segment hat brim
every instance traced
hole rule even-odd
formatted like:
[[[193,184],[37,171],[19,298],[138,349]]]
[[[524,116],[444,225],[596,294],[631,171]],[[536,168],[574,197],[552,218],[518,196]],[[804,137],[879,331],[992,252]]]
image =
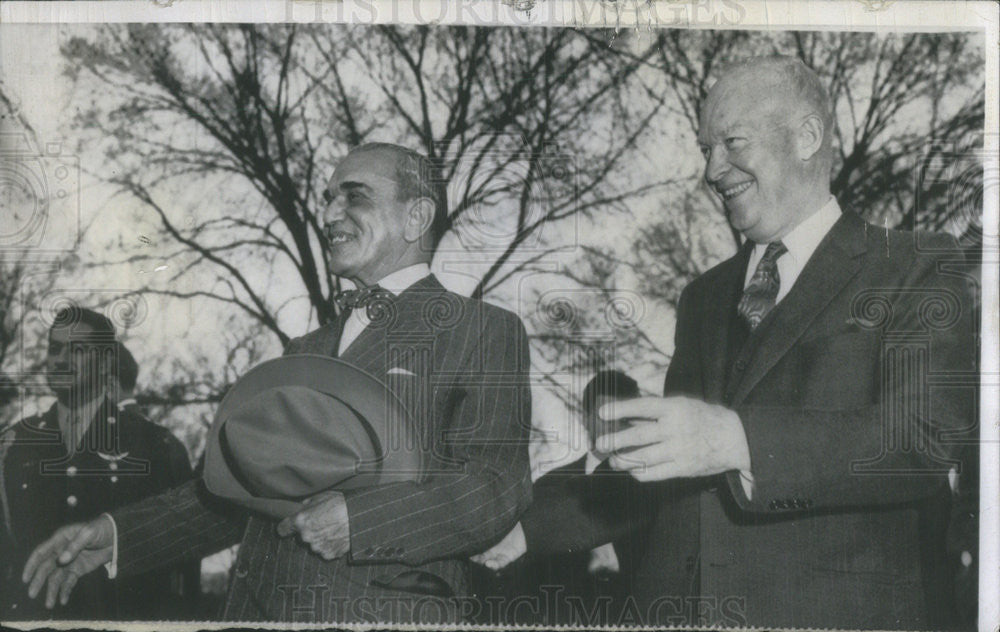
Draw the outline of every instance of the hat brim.
[[[291,387],[295,390],[310,389],[327,396],[331,403],[329,423],[320,428],[322,432],[349,434],[355,438],[362,432],[372,440],[371,453],[379,457],[358,461],[353,474],[327,489],[351,489],[394,482],[417,480],[421,465],[416,429],[408,412],[396,396],[377,378],[341,360],[322,355],[296,354],[273,359],[256,366],[234,384],[219,405],[206,443],[205,464],[203,478],[207,490],[214,495],[277,519],[297,513],[305,498],[325,489],[304,489],[295,497],[283,498],[263,495],[253,490],[227,450],[225,434],[233,429],[226,429],[226,423],[235,417],[238,423],[241,408],[265,391]],[[296,437],[283,435],[274,439],[286,445],[289,460],[294,458]],[[276,433],[288,429],[284,419],[274,419]],[[260,450],[271,450],[261,439]]]

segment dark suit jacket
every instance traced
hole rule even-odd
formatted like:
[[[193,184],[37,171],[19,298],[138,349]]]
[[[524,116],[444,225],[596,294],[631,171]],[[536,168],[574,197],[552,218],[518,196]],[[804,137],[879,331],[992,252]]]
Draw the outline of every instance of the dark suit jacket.
[[[565,531],[564,517],[549,504],[550,499],[557,498],[579,502],[578,510],[593,526],[604,525],[609,529],[608,536],[619,562],[619,573],[594,575],[589,571],[590,549],[576,549],[566,541],[536,552],[530,546],[526,555],[527,573],[534,581],[534,588],[545,598],[546,608],[541,609],[541,618],[527,623],[594,626],[613,625],[619,621],[625,600],[635,590],[632,581],[635,566],[645,546],[645,524],[649,521],[630,518],[629,508],[649,506],[648,487],[640,484],[628,474],[612,470],[604,460],[590,475],[586,474],[586,455],[577,460],[549,471],[534,483],[533,494],[536,499],[520,519],[526,541],[555,540]]]
[[[635,574],[637,613],[650,623],[863,628],[912,628],[926,625],[920,563],[919,510],[921,500],[939,490],[953,459],[958,431],[972,427],[976,377],[973,314],[963,278],[948,274],[946,261],[958,252],[949,237],[884,230],[846,212],[819,246],[789,293],[750,335],[734,311],[741,294],[749,250],[745,249],[692,282],[681,295],[675,336],[677,345],[663,387],[666,395],[685,394],[732,408],[742,420],[749,446],[755,486],[751,500],[745,496],[736,471],[714,477],[656,484],[661,494],[644,557]],[[578,533],[579,545],[588,546],[597,532]],[[568,523],[581,524],[579,516],[568,515]]]
[[[212,500],[197,483],[113,513],[119,532],[120,572],[128,573],[188,556],[202,556],[241,541],[223,613],[225,620],[342,621],[450,621],[460,616],[454,600],[381,587],[403,573],[417,570],[444,581],[447,594],[465,595],[467,557],[491,546],[510,530],[531,498],[527,442],[530,425],[529,346],[522,322],[510,312],[446,291],[432,275],[406,290],[347,349],[341,358],[385,381],[411,411],[429,459],[421,480],[345,492],[350,522],[351,547],[348,557],[326,562],[294,537],[278,538],[274,521]],[[341,326],[338,321],[290,342],[285,353],[321,353],[336,356]]]
[[[191,467],[185,447],[167,430],[149,421],[132,408],[119,409],[107,400],[98,409],[84,437],[82,449],[69,457],[62,443],[55,404],[45,414],[22,419],[14,429],[14,440],[4,460],[4,480],[13,533],[0,532],[0,537],[5,543],[0,586],[1,620],[57,617],[61,619],[157,619],[187,616],[198,590],[198,564],[148,573],[122,582],[108,580],[103,570],[81,579],[67,605],[48,612],[39,601],[29,599],[19,576],[31,551],[61,525],[93,519],[99,514],[179,485],[191,478]],[[180,578],[187,579],[187,585],[179,587]]]
[[[641,528],[648,520],[632,520],[629,508],[640,507],[650,499],[648,486],[641,485],[626,473],[615,471],[604,461],[589,475],[585,472],[586,457],[549,471],[535,482],[533,492],[539,501],[532,504],[522,517],[521,521],[527,540],[537,541],[549,533],[558,532],[562,527],[563,519],[542,501],[558,495],[580,503],[579,510],[587,515],[587,521],[595,525],[603,525],[608,529],[609,543],[613,544],[619,562],[621,578],[630,577],[635,560],[635,543],[642,539]],[[585,570],[589,563],[589,548],[581,558]],[[576,551],[576,547],[564,543],[564,552]]]

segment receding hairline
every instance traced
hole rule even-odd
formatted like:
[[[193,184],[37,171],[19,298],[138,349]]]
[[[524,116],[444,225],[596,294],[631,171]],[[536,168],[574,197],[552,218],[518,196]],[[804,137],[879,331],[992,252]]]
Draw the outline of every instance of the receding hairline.
[[[413,150],[403,146],[381,142],[372,142],[363,144],[353,148],[348,152],[348,156],[370,153],[381,153],[391,156],[393,163],[391,171],[393,180],[397,186],[397,190],[402,194],[402,189],[406,182],[405,173],[409,171],[415,171],[412,176],[418,179],[422,178],[421,166],[430,162],[428,158]]]
[[[385,153],[391,155],[395,161],[407,157],[417,159],[424,158],[417,152],[408,148],[390,143],[378,142],[370,142],[351,148],[348,152],[348,156],[366,153]]]
[[[783,99],[775,114],[787,113],[789,108],[798,107],[819,115],[824,125],[824,135],[828,140],[832,133],[832,110],[829,98],[817,74],[798,58],[785,56],[749,58],[735,62],[726,67],[716,83],[709,89],[707,102],[729,96],[735,91],[749,91],[752,96],[777,94],[790,98]],[[751,103],[762,103],[760,99],[750,98]]]

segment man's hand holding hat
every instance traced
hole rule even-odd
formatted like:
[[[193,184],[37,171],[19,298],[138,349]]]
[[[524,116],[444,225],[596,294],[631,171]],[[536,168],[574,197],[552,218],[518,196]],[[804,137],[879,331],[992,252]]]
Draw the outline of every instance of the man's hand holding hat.
[[[301,511],[280,521],[277,526],[278,533],[282,538],[297,533],[304,543],[308,544],[312,551],[329,561],[343,556],[350,550],[350,536],[348,512],[343,494],[336,491],[325,491],[311,497],[304,502]]]
[[[416,479],[420,471],[421,456],[416,437],[416,427],[402,403],[380,380],[341,360],[319,355],[293,354],[259,364],[235,383],[219,406],[206,443],[204,479],[207,490],[218,497],[280,520],[314,509],[314,504],[325,500],[327,490],[347,490]],[[304,506],[301,499],[312,499]],[[346,522],[346,509],[341,512]]]

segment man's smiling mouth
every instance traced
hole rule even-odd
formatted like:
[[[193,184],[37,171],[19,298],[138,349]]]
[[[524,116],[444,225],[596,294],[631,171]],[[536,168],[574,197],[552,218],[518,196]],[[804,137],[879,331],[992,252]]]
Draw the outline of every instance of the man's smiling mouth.
[[[719,187],[717,190],[722,197],[724,201],[728,201],[746,191],[753,183],[753,181],[746,181],[724,188]]]
[[[341,230],[336,230],[327,228],[325,232],[328,243],[333,244],[337,244],[346,242],[354,238],[354,235],[348,232]]]

